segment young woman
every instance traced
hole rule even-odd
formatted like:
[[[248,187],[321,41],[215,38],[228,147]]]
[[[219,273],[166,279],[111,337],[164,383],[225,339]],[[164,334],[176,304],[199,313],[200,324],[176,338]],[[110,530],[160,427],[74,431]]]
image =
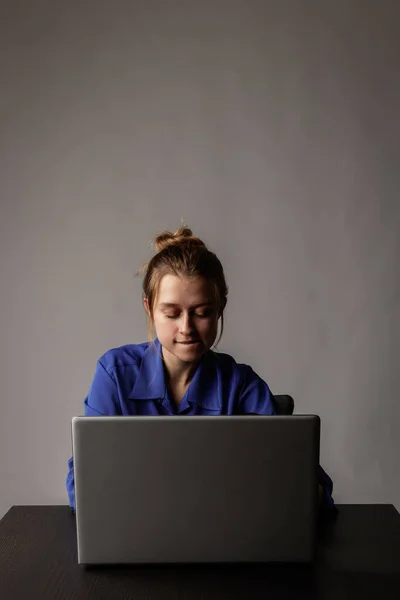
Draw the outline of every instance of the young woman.
[[[222,335],[228,290],[222,265],[216,255],[186,227],[181,227],[175,234],[167,232],[157,237],[155,243],[156,254],[144,268],[143,302],[147,317],[150,342],[120,347],[109,351],[99,359],[93,381],[84,405],[86,416],[119,415],[221,415],[248,414],[275,415],[274,399],[267,384],[247,365],[237,364],[231,356],[211,350],[216,340],[220,323],[220,339]],[[324,505],[333,507],[331,479],[320,468],[320,496]],[[66,484],[71,508],[75,509],[73,462],[71,457]]]

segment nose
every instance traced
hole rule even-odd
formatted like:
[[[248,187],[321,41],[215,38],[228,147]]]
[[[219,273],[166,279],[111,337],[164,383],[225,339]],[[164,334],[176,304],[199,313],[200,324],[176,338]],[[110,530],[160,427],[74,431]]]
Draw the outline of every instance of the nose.
[[[182,317],[180,321],[180,326],[179,328],[180,334],[185,335],[189,335],[192,333],[193,329],[193,325],[191,315],[188,313],[183,313]]]

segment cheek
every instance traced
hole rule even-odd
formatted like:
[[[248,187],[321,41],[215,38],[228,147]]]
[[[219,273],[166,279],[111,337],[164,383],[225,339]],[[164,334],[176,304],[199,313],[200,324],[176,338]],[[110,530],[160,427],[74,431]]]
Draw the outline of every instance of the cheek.
[[[210,338],[215,337],[218,327],[218,320],[213,320],[211,321],[205,322],[201,322],[198,326],[198,331],[203,335],[208,338]]]
[[[176,330],[176,326],[175,321],[171,320],[167,320],[162,318],[160,319],[155,319],[154,322],[155,327],[157,334],[158,337],[172,335]]]

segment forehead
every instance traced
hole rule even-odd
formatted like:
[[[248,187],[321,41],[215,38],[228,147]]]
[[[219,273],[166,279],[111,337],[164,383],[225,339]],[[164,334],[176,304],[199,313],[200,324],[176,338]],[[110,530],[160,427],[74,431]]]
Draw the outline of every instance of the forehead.
[[[190,306],[196,304],[213,302],[213,288],[209,281],[202,277],[186,278],[188,277],[180,277],[166,273],[162,278],[160,282],[156,300],[156,304],[175,304],[181,306]]]

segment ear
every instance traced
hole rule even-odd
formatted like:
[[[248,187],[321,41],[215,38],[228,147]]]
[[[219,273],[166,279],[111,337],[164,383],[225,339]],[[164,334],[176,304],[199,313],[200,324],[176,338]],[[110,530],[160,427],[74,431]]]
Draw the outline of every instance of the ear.
[[[151,317],[151,313],[149,304],[148,299],[149,298],[145,297],[143,299],[143,305],[146,312],[149,317]]]

